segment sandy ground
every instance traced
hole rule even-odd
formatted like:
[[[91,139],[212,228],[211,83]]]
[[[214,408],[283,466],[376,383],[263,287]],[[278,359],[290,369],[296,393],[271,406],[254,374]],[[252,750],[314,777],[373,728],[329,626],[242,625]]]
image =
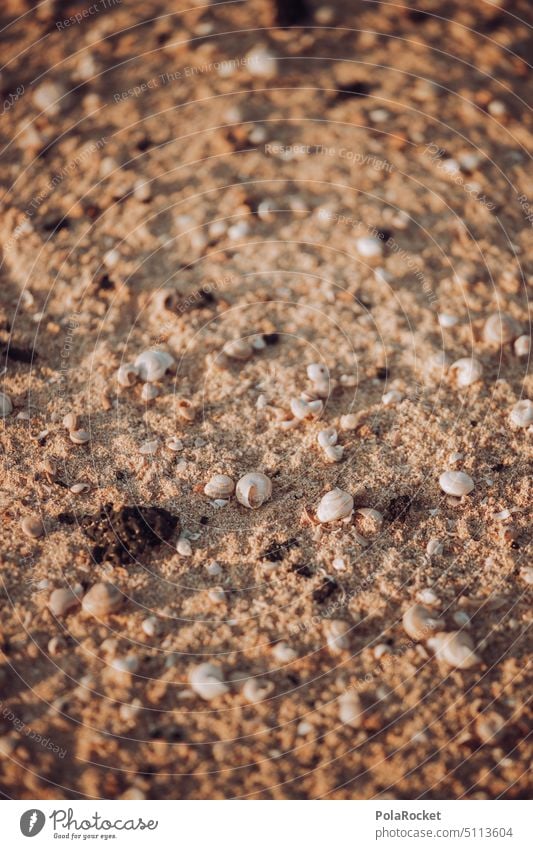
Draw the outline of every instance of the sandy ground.
[[[274,8],[262,0],[206,6],[166,2],[28,3],[5,0],[0,15],[3,63],[0,336],[3,387],[14,408],[1,422],[0,789],[9,798],[523,798],[529,793],[528,600],[531,582],[531,427],[517,427],[509,417],[516,402],[533,397],[528,355],[513,340],[529,333],[533,196],[528,80],[531,10],[528,3],[438,3],[438,15],[387,3],[283,4],[291,29],[278,26]],[[477,659],[469,669],[452,666],[427,637],[409,637],[402,624],[403,612],[422,599],[444,631],[470,635]],[[219,507],[202,490],[213,473],[239,478],[247,472],[264,472],[272,482],[272,498],[254,511],[232,499]],[[176,365],[158,382],[159,396],[147,401],[140,379],[130,389],[117,385],[117,369],[153,346],[172,354]],[[71,587],[80,595],[104,580],[125,594],[120,610],[95,616],[77,606],[59,616],[48,608],[53,589]],[[331,382],[319,417],[293,421],[289,402],[312,388],[305,369],[316,361],[329,367]],[[322,496],[335,486],[350,494],[356,507],[380,511],[382,524],[355,512],[346,522],[318,525],[315,511]],[[190,684],[191,671],[205,661],[218,668],[220,695],[206,701]],[[445,470],[466,471],[476,486],[463,498],[447,497],[438,485]],[[512,319],[509,341],[499,346],[484,337],[486,318],[499,311]],[[462,388],[450,363],[472,355],[482,364],[482,378]],[[328,463],[316,435],[326,427],[338,428],[341,462]],[[257,345],[247,361],[220,356],[225,342],[241,337]],[[75,445],[62,421],[72,411],[90,440]],[[134,507],[167,510],[149,515],[153,533],[123,510]],[[348,725],[340,709],[348,693],[360,708]],[[267,683],[257,702],[249,701],[254,677]],[[355,414],[352,430],[340,430],[341,415]],[[28,536],[20,525],[33,516],[37,536]],[[330,637],[333,627],[346,631],[338,646]]]

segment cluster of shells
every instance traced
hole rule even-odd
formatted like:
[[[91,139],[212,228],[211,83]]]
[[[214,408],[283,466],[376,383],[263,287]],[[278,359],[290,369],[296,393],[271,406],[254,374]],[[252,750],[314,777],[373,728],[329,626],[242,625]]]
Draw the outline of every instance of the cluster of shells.
[[[156,384],[163,380],[167,372],[175,367],[175,361],[172,355],[165,351],[153,349],[149,349],[140,353],[133,363],[122,364],[119,368],[117,374],[117,383],[125,389],[134,386],[139,379],[144,384],[141,393],[142,400],[151,401],[159,395],[159,390]]]
[[[261,472],[252,472],[244,475],[235,483],[231,477],[225,474],[214,474],[204,486],[204,492],[208,497],[213,499],[217,506],[225,506],[234,493],[238,502],[249,509],[257,509],[270,499],[272,494],[272,484],[270,478]]]
[[[414,640],[418,642],[425,641],[427,645],[434,653],[438,660],[449,666],[461,669],[468,669],[476,667],[481,663],[481,659],[476,653],[472,637],[464,629],[451,631],[445,631],[446,624],[443,618],[437,616],[429,609],[423,605],[417,603],[408,608],[404,613],[402,621],[405,632]]]

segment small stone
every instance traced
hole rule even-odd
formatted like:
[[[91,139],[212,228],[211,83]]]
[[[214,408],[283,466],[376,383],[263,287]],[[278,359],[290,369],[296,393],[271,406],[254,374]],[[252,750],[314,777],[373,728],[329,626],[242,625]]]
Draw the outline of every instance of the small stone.
[[[354,692],[347,692],[338,697],[339,718],[342,723],[356,729],[361,727],[363,720],[364,711],[358,694]]]
[[[382,396],[382,403],[387,406],[389,406],[402,401],[404,396],[400,391],[392,389],[386,393]]]
[[[4,418],[11,414],[13,407],[12,401],[8,395],[0,391],[0,417]]]
[[[514,351],[516,356],[521,358],[525,358],[529,356],[530,351],[531,347],[531,337],[528,335],[521,335],[515,340],[514,345]]]
[[[439,556],[443,554],[444,548],[442,541],[436,538],[431,538],[427,544],[426,549],[426,553],[428,557]]]
[[[156,635],[158,622],[157,617],[151,616],[143,620],[141,627],[144,633],[148,636],[152,637]]]
[[[187,557],[191,556],[193,552],[191,544],[189,540],[185,537],[181,537],[178,541],[176,548],[177,552],[182,556]]]
[[[340,417],[340,422],[339,422],[341,430],[345,431],[349,431],[357,429],[358,424],[358,416],[354,413],[350,413],[344,415]]]
[[[63,616],[81,603],[80,592],[81,594],[81,587],[75,589],[67,588],[60,588],[56,589],[51,593],[48,606],[53,615],[57,617]]]
[[[124,601],[124,597],[120,590],[110,583],[101,582],[93,585],[83,598],[82,605],[82,609],[87,613],[97,618],[103,616],[116,612],[122,605]]]
[[[243,685],[242,694],[246,701],[252,704],[256,704],[265,700],[274,691],[274,683],[262,678],[248,678]]]
[[[471,477],[466,473],[458,471],[446,471],[439,476],[439,484],[442,490],[447,494],[452,496],[459,497],[469,494],[474,488],[475,484]]]
[[[29,537],[35,539],[40,538],[44,533],[44,529],[41,519],[35,516],[26,516],[21,522],[21,528],[24,534]]]
[[[362,257],[369,258],[380,258],[383,254],[383,241],[373,237],[361,237],[356,239],[355,246],[357,251]]]
[[[280,642],[274,646],[273,650],[273,654],[276,660],[280,663],[289,663],[296,659],[297,655],[297,652],[285,642]]]
[[[64,416],[62,423],[65,428],[70,432],[79,430],[79,418],[77,414],[72,411]]]
[[[80,494],[88,492],[90,489],[90,484],[86,482],[78,482],[70,487],[70,491],[74,494]]]
[[[533,402],[528,399],[523,399],[515,404],[510,413],[510,420],[515,427],[523,428],[527,427],[533,423]]]

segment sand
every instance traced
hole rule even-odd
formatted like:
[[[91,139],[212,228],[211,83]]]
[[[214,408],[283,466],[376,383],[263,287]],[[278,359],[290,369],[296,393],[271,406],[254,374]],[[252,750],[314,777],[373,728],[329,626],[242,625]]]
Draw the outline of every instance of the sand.
[[[513,427],[508,414],[519,399],[533,397],[528,357],[483,339],[487,316],[503,312],[528,336],[531,289],[531,121],[526,84],[529,4],[441,4],[439,17],[384,4],[333,2],[329,14],[312,2],[306,25],[278,28],[271,4],[262,1],[172,12],[163,0],[109,4],[75,20],[81,5],[51,2],[27,13],[30,4],[11,0],[3,5],[1,284],[2,387],[15,408],[2,422],[0,790],[6,798],[221,798],[304,799],[522,798],[528,794],[528,628],[531,573],[531,429]],[[412,640],[402,628],[402,615],[427,589],[446,630],[469,633],[481,662],[471,669],[456,669],[439,660],[426,640]],[[81,594],[100,581],[112,582],[126,596],[120,611],[95,619],[78,606],[57,619],[47,607],[52,589],[73,586]],[[216,507],[202,489],[215,472],[239,477],[261,471],[272,480],[272,498],[255,511],[235,501]],[[170,352],[176,361],[149,404],[141,398],[142,381],[127,389],[117,385],[116,370],[153,346]],[[305,368],[314,361],[327,364],[332,380],[321,417],[288,426],[290,399],[311,388]],[[335,485],[353,496],[356,509],[373,508],[384,516],[380,529],[356,513],[349,522],[319,527],[314,513],[322,496]],[[219,667],[228,692],[208,702],[190,688],[191,669],[206,660]],[[175,517],[143,542],[142,522],[131,529],[121,510],[158,508]],[[438,476],[447,469],[466,471],[476,483],[471,494],[455,501],[439,490]],[[474,355],[483,366],[482,380],[460,389],[451,369],[438,367],[444,353],[448,363]],[[336,426],[344,453],[340,463],[328,463],[316,440],[320,429]],[[364,710],[357,728],[340,722],[338,698],[345,692],[358,693]],[[259,345],[247,361],[223,361],[222,345],[241,336]],[[242,684],[256,675],[271,682],[271,692],[257,704],[246,702]],[[75,411],[91,441],[74,445],[61,420]],[[333,651],[326,638],[333,618],[347,623],[347,647]],[[45,533],[34,540],[20,530],[24,516],[40,516]],[[360,238],[378,239],[382,256],[362,257]],[[501,729],[491,740],[483,731],[485,715],[496,712]],[[339,431],[340,416],[356,413],[356,429]],[[190,557],[175,550],[181,533],[191,541]],[[276,65],[252,53],[260,44],[277,60]],[[431,539],[442,542],[442,554],[425,552]],[[69,491],[79,481],[91,485],[86,493]],[[177,452],[166,445],[173,436],[184,444]],[[389,406],[381,398],[392,389],[399,393]]]

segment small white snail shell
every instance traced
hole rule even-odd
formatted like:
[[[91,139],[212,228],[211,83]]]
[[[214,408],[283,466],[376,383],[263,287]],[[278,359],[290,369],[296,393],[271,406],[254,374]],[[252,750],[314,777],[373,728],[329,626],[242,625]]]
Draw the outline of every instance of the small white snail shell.
[[[488,318],[484,326],[483,335],[485,341],[491,344],[502,345],[511,342],[519,336],[519,329],[515,320],[504,313],[495,313]]]
[[[323,409],[323,402],[320,400],[314,400],[308,401],[298,398],[292,398],[290,404],[290,408],[293,415],[296,419],[303,420],[312,416],[316,416],[320,415]]]
[[[446,494],[459,497],[469,494],[474,488],[475,484],[471,477],[466,473],[458,471],[446,471],[439,476],[439,484],[441,488]]]
[[[233,479],[227,475],[223,474],[214,474],[206,484],[204,488],[204,492],[208,497],[216,499],[226,499],[231,497],[235,489],[235,485]]]
[[[340,416],[340,426],[341,430],[347,431],[356,429],[358,424],[358,416],[354,413],[351,413]]]
[[[481,658],[474,652],[474,645],[471,636],[467,633],[463,631],[455,631],[447,633],[440,632],[427,643],[435,650],[435,653],[438,658],[451,666],[462,669],[468,669],[480,664]]]
[[[353,510],[354,502],[353,498],[349,493],[338,488],[335,488],[324,495],[319,504],[316,513],[319,522],[324,523],[336,521],[350,516]]]
[[[410,637],[415,640],[421,640],[426,639],[432,636],[438,631],[443,628],[445,624],[443,620],[435,617],[432,611],[419,604],[415,604],[406,610],[402,618],[403,628]]]
[[[341,461],[343,457],[344,451],[344,447],[340,445],[335,445],[331,446],[327,446],[324,450],[324,455],[328,462],[332,463],[336,463]]]
[[[258,703],[264,701],[273,692],[274,686],[273,682],[260,678],[250,678],[245,681],[242,691],[243,697],[250,703]]]
[[[528,399],[523,399],[515,404],[512,409],[510,415],[510,420],[516,427],[523,428],[527,427],[533,423],[533,402]]]
[[[208,662],[200,664],[192,669],[189,677],[189,681],[192,688],[200,697],[208,701],[223,695],[229,691],[228,687],[224,682],[222,671],[219,667]]]
[[[253,509],[257,509],[271,497],[272,491],[272,484],[269,478],[265,475],[261,473],[249,473],[241,477],[236,486],[236,496],[238,501],[244,506]]]
[[[245,339],[237,339],[235,340],[231,340],[225,343],[222,350],[224,354],[232,359],[243,361],[250,359],[253,354],[253,348]]]
[[[524,334],[517,338],[514,343],[514,352],[517,357],[528,357],[530,352],[531,346],[531,336]]]
[[[0,417],[7,417],[12,412],[13,408],[12,402],[8,395],[0,391]]]
[[[349,648],[350,643],[349,638],[350,629],[350,624],[344,620],[336,619],[330,620],[325,623],[326,638],[328,647],[332,653],[337,654]]]
[[[310,380],[314,383],[323,383],[329,381],[329,371],[327,367],[323,364],[319,363],[311,363],[307,368],[307,375]]]
[[[136,382],[139,375],[138,369],[132,364],[124,364],[117,370],[117,381],[121,387],[130,387]]]
[[[325,448],[336,445],[338,436],[337,431],[333,428],[322,429],[318,434],[317,439],[319,446],[325,449]]]
[[[163,378],[167,370],[171,368],[175,362],[173,357],[166,352],[157,350],[147,350],[138,355],[135,361],[134,365],[137,369],[140,377],[144,382],[157,382]]]
[[[472,357],[465,357],[456,361],[450,366],[450,370],[454,372],[458,386],[465,387],[470,385],[481,379],[483,371],[483,367],[479,360]]]
[[[363,718],[363,708],[358,694],[354,692],[347,692],[338,697],[339,717],[341,722],[354,728],[360,728]]]

